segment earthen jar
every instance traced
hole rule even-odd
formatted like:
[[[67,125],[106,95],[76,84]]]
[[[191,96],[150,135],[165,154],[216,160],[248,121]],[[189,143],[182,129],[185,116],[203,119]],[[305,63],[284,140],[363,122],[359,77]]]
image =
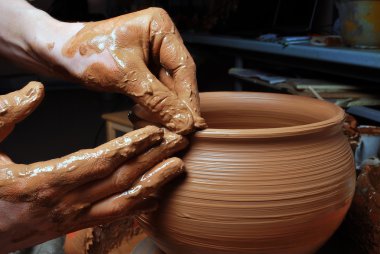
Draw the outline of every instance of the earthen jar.
[[[196,133],[191,139],[191,146],[183,158],[186,164],[187,176],[167,192],[157,211],[149,216],[142,216],[138,218],[140,224],[166,254],[204,254],[279,253],[283,254],[314,253],[321,247],[340,225],[350,205],[355,190],[355,176],[353,156],[347,140],[342,131],[342,125],[345,115],[344,111],[334,104],[305,97],[277,94],[238,92],[212,92],[201,94],[201,110],[210,128]]]

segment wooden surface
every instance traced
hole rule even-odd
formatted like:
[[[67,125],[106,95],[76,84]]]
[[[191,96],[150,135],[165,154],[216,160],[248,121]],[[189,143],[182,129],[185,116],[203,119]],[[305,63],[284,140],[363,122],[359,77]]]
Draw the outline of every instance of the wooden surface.
[[[106,133],[107,139],[108,141],[113,139],[117,137],[117,131],[119,131],[125,133],[129,132],[129,131],[133,130],[133,125],[130,121],[128,117],[129,111],[119,111],[121,112],[116,112],[104,114],[103,113],[102,117],[106,122]]]
[[[127,126],[132,126],[132,123],[129,121],[128,116],[128,115],[130,111],[126,110],[127,111],[122,111],[110,113],[103,114],[102,117],[104,120],[122,125]]]

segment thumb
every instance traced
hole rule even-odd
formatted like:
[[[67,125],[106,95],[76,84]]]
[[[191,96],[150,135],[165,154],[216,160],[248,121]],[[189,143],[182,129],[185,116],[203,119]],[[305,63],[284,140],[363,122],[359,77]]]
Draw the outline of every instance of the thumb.
[[[42,100],[44,96],[44,86],[39,82],[33,81],[28,83],[25,87],[19,90],[0,96],[0,142],[6,138],[14,128],[15,124],[21,121],[27,117],[31,112],[33,112]]]

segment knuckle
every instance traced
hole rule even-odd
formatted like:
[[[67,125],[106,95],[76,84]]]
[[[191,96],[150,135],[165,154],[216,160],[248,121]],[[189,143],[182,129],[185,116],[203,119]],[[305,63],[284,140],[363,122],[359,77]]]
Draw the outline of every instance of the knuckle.
[[[128,185],[128,179],[125,173],[121,172],[118,172],[114,177],[113,181],[113,185],[114,189],[119,190],[121,190]]]
[[[55,194],[55,192],[53,188],[45,188],[39,191],[38,192],[36,196],[36,201],[38,201],[40,203],[47,204],[51,201]]]
[[[150,7],[149,9],[153,16],[159,16],[166,17],[168,18],[169,16],[167,12],[162,8],[158,7]]]
[[[55,198],[57,194],[57,189],[54,187],[49,183],[42,183],[40,186],[36,187],[28,181],[21,181],[17,186],[17,190],[19,191],[21,199],[25,201],[32,202],[41,206],[45,207],[49,207],[53,205]]]
[[[6,193],[10,196],[14,196],[16,197],[21,201],[29,202],[32,198],[31,193],[28,191],[27,190],[24,181],[15,181],[17,182],[13,183],[10,190],[2,190],[3,193]]]
[[[23,180],[19,180],[15,182],[14,182],[11,187],[12,187],[11,191],[7,191],[8,196],[13,196],[17,198],[19,201],[26,202],[38,202],[39,196],[38,198],[39,192],[39,191],[29,185],[28,181]]]
[[[96,172],[97,175],[98,173],[98,177],[103,177],[107,175],[117,164],[121,156],[122,156],[120,151],[119,153],[121,154],[115,154],[112,156],[106,156],[98,158],[89,168],[91,168],[91,171],[90,171],[85,172],[88,174],[92,174]]]
[[[156,7],[152,7],[154,8],[150,8],[151,15],[150,19],[150,30],[149,28],[152,37],[159,35],[158,37],[162,40],[163,39],[165,35],[175,33],[175,26],[172,20],[169,15],[164,9]]]
[[[173,100],[172,96],[170,94],[162,93],[158,93],[154,95],[149,97],[147,100],[147,104],[149,108],[153,113],[166,112],[173,111],[170,107],[171,103]],[[170,114],[165,114],[165,115],[161,117],[169,117]],[[169,104],[169,108],[168,106]]]

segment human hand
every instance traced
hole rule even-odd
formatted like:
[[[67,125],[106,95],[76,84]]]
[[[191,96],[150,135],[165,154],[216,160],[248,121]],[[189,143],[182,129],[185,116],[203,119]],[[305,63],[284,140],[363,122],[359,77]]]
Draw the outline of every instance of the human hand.
[[[27,165],[14,163],[4,155],[0,155],[0,244],[1,248],[0,253],[4,253],[36,244],[59,236],[72,231],[109,222],[113,220],[132,215],[150,207],[155,204],[155,200],[150,197],[164,184],[183,172],[184,168],[183,163],[179,158],[172,158],[164,160],[187,145],[187,141],[179,135],[152,126],[148,126],[125,135],[93,149],[82,150],[64,157],[43,162],[39,162]],[[0,97],[0,104],[4,110],[1,116],[0,121],[4,123],[0,129],[1,134],[3,130],[9,133],[8,129],[24,118],[36,107],[43,97],[43,86],[35,81],[19,91]]]
[[[0,142],[2,142],[12,131],[17,123],[21,121],[25,118],[39,105],[42,100],[44,96],[44,89],[42,84],[34,81],[29,83],[23,88],[14,92],[4,95],[0,95]]]
[[[155,121],[180,134],[186,134],[197,129],[206,128],[205,120],[200,116],[199,102],[194,63],[171,19],[164,10],[157,8],[152,8],[102,21],[86,23],[65,23],[54,19],[44,12],[35,8],[26,1],[22,0],[14,0],[9,3],[5,1],[0,1],[0,13],[3,17],[0,21],[0,55],[29,69],[41,73],[78,81],[94,89],[122,93],[130,96],[140,107],[136,114],[148,121]]]
[[[199,99],[196,80],[196,68],[193,60],[186,48],[173,22],[164,10],[157,8],[151,8],[98,22],[68,24],[64,22],[58,30],[59,35],[49,43],[43,44],[45,49],[50,46],[48,61],[59,71],[65,70],[66,76],[70,76],[94,89],[122,93],[131,97],[138,105],[137,115],[149,121],[159,122],[171,130],[181,134],[186,134],[197,129],[202,129],[206,127],[205,121],[200,115]]]

